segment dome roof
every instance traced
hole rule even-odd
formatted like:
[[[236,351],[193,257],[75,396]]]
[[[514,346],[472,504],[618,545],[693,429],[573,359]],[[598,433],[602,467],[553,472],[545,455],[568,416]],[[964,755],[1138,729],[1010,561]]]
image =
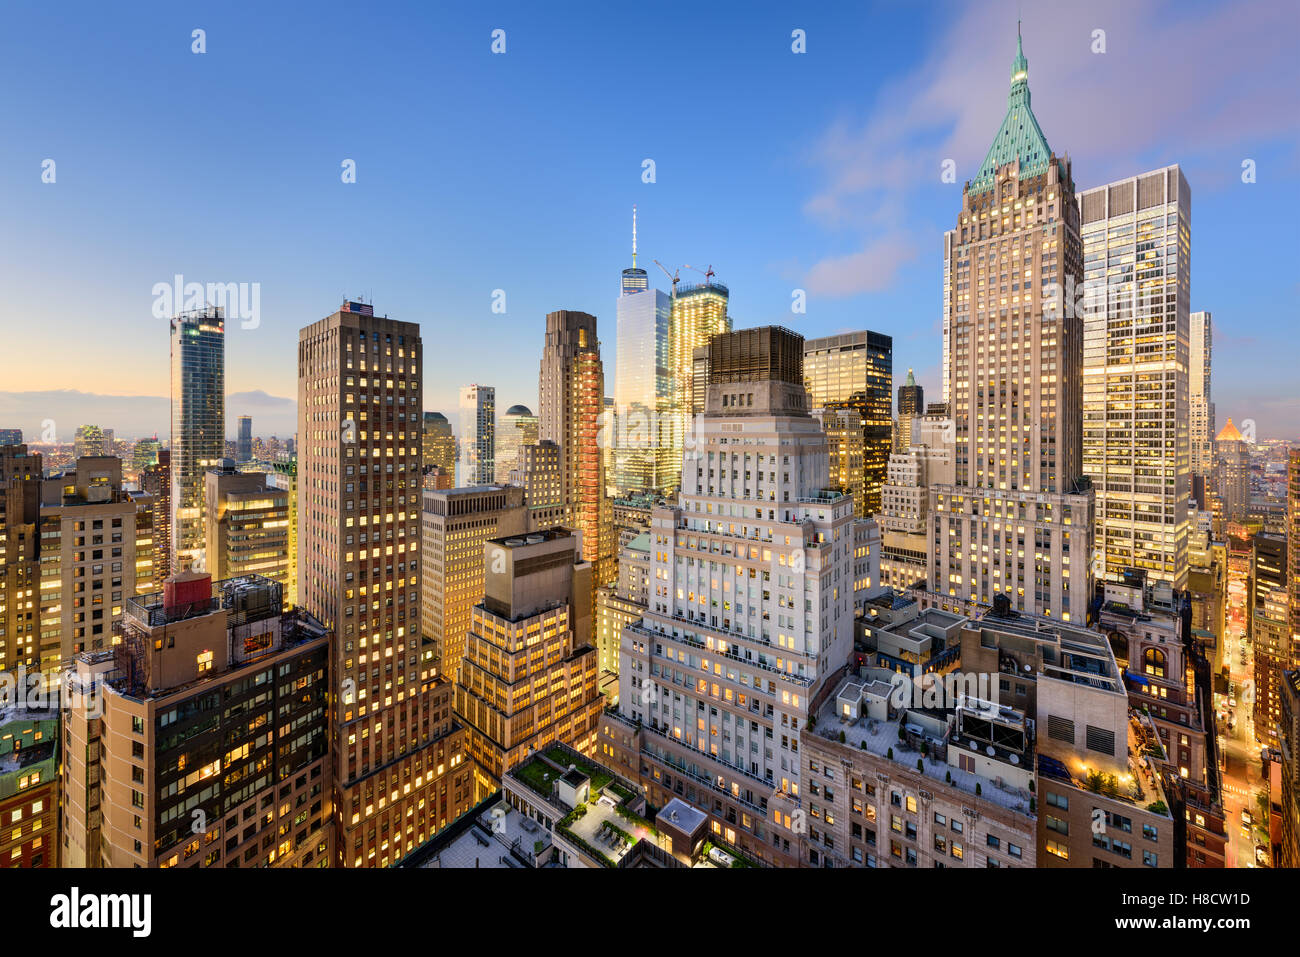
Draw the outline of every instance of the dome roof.
[[[533,414],[529,408],[523,405],[516,404],[512,406],[507,410],[506,415],[515,416],[532,416]]]

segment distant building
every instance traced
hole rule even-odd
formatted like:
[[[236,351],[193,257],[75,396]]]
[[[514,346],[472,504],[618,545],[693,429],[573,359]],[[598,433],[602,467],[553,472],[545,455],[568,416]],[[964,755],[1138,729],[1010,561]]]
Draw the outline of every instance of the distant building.
[[[528,407],[521,405],[512,405],[502,418],[496,431],[495,470],[495,482],[499,485],[509,484],[511,474],[521,466],[521,450],[524,446],[537,444],[538,438],[538,418]]]
[[[203,497],[205,472],[224,457],[225,436],[224,311],[220,308],[209,308],[180,314],[171,320],[171,471],[172,539],[171,562],[174,571],[188,567],[203,568],[204,528]]]
[[[1242,522],[1246,520],[1250,502],[1250,454],[1248,442],[1229,417],[1228,421],[1215,437],[1216,469],[1216,488],[1222,504],[1222,519],[1224,523]]]
[[[912,369],[909,368],[905,383],[897,388],[897,432],[893,446],[893,452],[905,452],[913,445],[912,428],[912,420],[924,413],[924,394],[923,387],[916,384]]]
[[[253,460],[253,441],[251,416],[238,416],[237,447],[236,459],[238,463],[247,463]]]
[[[477,385],[464,386],[460,391],[460,454],[458,480],[460,486],[465,487],[491,484],[494,480],[496,435],[495,391],[494,387]]]
[[[457,445],[451,425],[443,414],[438,412],[424,412],[422,419],[422,458],[424,469],[438,467],[454,477],[457,460]]]
[[[1216,414],[1212,390],[1212,359],[1213,327],[1212,314],[1207,311],[1190,312],[1189,392],[1190,396],[1190,466],[1194,483],[1198,478],[1202,486],[1214,480],[1214,456],[1213,437],[1217,434]],[[1209,508],[1203,490],[1198,500],[1198,509]]]
[[[887,462],[893,442],[892,397],[892,337],[871,331],[862,331],[808,340],[804,344],[804,376],[812,409],[832,408],[857,410],[862,420],[865,494],[865,510],[858,513],[873,515],[879,512],[881,489],[886,478]]]

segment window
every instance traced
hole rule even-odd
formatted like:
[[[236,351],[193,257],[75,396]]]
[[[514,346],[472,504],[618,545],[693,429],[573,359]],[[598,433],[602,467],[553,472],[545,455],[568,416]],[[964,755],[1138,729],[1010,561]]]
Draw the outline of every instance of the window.
[[[1069,860],[1069,856],[1068,845],[1053,839],[1049,839],[1046,843],[1046,852],[1063,860]]]

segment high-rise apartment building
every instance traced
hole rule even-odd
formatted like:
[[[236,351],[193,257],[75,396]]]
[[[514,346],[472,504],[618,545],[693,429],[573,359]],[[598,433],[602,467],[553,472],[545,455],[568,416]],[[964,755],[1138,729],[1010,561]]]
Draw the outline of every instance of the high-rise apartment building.
[[[906,380],[897,390],[897,427],[893,448],[894,452],[905,452],[912,446],[912,423],[914,418],[924,413],[924,388],[916,384],[913,370],[909,368]]]
[[[171,465],[172,543],[171,562],[173,571],[193,567],[202,568],[205,530],[203,506],[204,474],[225,456],[224,310],[217,307],[180,313],[170,321],[171,405]]]
[[[451,719],[451,685],[421,678],[420,601],[421,343],[418,325],[375,316],[370,304],[345,302],[339,311],[299,331],[298,437],[299,441],[299,596],[304,608],[336,633],[331,652],[336,866],[386,866],[399,860],[469,808],[474,786],[464,750],[464,731]]]
[[[114,648],[78,654],[73,666],[81,696],[62,714],[67,745],[63,769],[65,865],[71,867],[301,867],[330,865],[332,820],[329,721],[329,633],[317,620],[299,610],[283,612],[280,584],[255,576],[214,583],[208,573],[186,572],[169,579],[164,592],[129,600]]]
[[[57,648],[59,637],[41,638],[40,618],[41,558],[41,495],[42,461],[40,454],[29,454],[25,445],[0,446],[0,672],[15,671],[21,667],[32,673],[42,670],[42,661],[49,653],[45,648]]]
[[[238,416],[237,425],[237,448],[236,459],[238,463],[247,463],[253,460],[253,441],[251,416]]]
[[[172,572],[172,552],[174,540],[172,532],[172,508],[171,453],[169,449],[158,449],[156,462],[140,473],[139,482],[141,489],[152,497],[152,521],[154,532],[154,577],[152,590],[157,591]]]
[[[512,486],[480,486],[440,491],[422,491],[422,633],[428,665],[426,677],[441,677],[454,682],[458,665],[464,654],[466,636],[470,628],[472,608],[482,600],[484,583],[484,544],[491,538],[523,534],[528,529],[527,510],[524,503],[524,489]]]
[[[673,401],[673,375],[670,350],[673,298],[650,286],[646,270],[636,265],[636,238],[634,209],[632,266],[622,271],[617,310],[617,362],[615,380],[615,413],[613,486],[622,494],[653,491],[675,483],[679,463],[672,460],[672,432],[665,430]]]
[[[1115,577],[1134,567],[1181,589],[1186,586],[1191,474],[1189,430],[1190,290],[1190,189],[1176,164],[1078,194],[1084,272],[1082,290],[1067,290],[1067,306],[1083,314],[1083,468],[1095,492],[1094,577]]]
[[[283,590],[289,583],[290,511],[289,494],[287,490],[271,483],[269,474],[260,472],[240,472],[227,460],[205,474],[205,545],[208,569],[217,580],[256,575],[278,582]]]
[[[1215,437],[1216,474],[1215,489],[1221,503],[1223,524],[1246,522],[1250,501],[1250,452],[1248,442],[1229,417],[1227,422]]]
[[[949,407],[954,423],[954,484],[930,486],[928,556],[930,591],[989,605],[1001,593],[1019,610],[1084,623],[1092,592],[1093,497],[1082,478],[1082,322],[1074,308],[1066,309],[1060,291],[1081,286],[1082,256],[1070,161],[1052,152],[1030,107],[1026,59],[1018,39],[1006,115],[975,178],[966,183],[950,249],[949,278]]]
[[[541,752],[549,743],[560,741],[587,756],[593,755],[600,714],[605,704],[597,685],[597,655],[592,643],[591,566],[581,557],[576,535],[568,529],[556,528],[523,536],[494,538],[485,544],[483,564],[486,571],[481,602],[475,606],[456,680],[455,713],[467,728],[469,745],[479,777],[479,794],[483,797],[500,787],[501,774],[520,763],[531,751]]]
[[[545,344],[540,365],[539,440],[555,442],[559,446],[562,499],[565,511],[564,524],[581,532],[583,556],[593,567],[593,587],[610,582],[615,577],[612,514],[604,483],[601,437],[604,402],[604,373],[599,348],[596,317],[585,313],[565,310],[548,313]]]
[[[460,486],[490,485],[494,480],[496,435],[495,392],[493,387],[474,384],[460,388],[460,454],[458,480]]]
[[[514,404],[505,413],[496,432],[495,463],[495,484],[502,485],[510,483],[511,473],[517,471],[522,464],[522,447],[538,443],[539,420],[527,406]]]
[[[893,439],[892,398],[892,337],[869,331],[861,331],[805,341],[804,361],[805,382],[813,409],[832,408],[857,410],[862,418],[865,486],[865,514],[876,514],[880,509],[880,498]]]
[[[1209,482],[1214,474],[1214,460],[1213,439],[1217,431],[1212,389],[1212,355],[1213,331],[1212,314],[1207,311],[1190,312],[1189,363],[1190,465],[1192,476],[1200,478],[1203,484]],[[1198,506],[1203,509],[1209,504],[1202,499]]]
[[[436,466],[454,475],[457,462],[457,445],[451,424],[443,414],[436,412],[423,412],[422,429],[422,455],[424,471]]]
[[[668,429],[660,428],[660,442],[667,441],[665,465],[669,472],[662,482],[664,492],[679,487],[682,455],[692,433],[694,417],[702,411],[702,397],[696,394],[697,356],[714,335],[731,331],[732,321],[728,312],[729,288],[707,276],[704,283],[682,285],[676,289],[671,301],[671,316],[669,332],[669,357],[672,398]],[[671,437],[665,440],[664,431],[671,431]]]
[[[802,337],[779,327],[748,329],[716,336],[710,344],[708,395],[694,443],[683,462],[682,492],[676,505],[658,505],[652,513],[649,605],[643,621],[623,626],[619,674],[619,715],[606,717],[605,735],[636,752],[650,802],[660,807],[678,795],[708,815],[713,832],[752,857],[771,863],[798,863],[800,834],[787,823],[808,794],[801,779],[799,741],[813,709],[848,659],[853,640],[854,524],[852,500],[830,488],[826,437],[809,411]]]
[[[154,559],[153,499],[149,494],[123,488],[121,460],[113,456],[90,456],[77,459],[73,468],[41,482],[41,598],[42,671],[53,677],[78,653],[111,646],[115,628],[121,623],[127,598],[153,591]]]

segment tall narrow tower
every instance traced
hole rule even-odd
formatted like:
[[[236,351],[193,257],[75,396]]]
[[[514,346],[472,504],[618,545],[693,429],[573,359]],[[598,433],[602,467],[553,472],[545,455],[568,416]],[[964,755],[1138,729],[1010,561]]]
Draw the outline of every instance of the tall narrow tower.
[[[1078,196],[1085,270],[1082,299],[1076,294],[1068,299],[1083,316],[1083,469],[1095,489],[1097,518],[1093,570],[1096,577],[1119,578],[1130,568],[1144,569],[1150,581],[1169,581],[1176,589],[1187,587],[1190,488],[1189,393],[1190,189],[1179,167],[1174,165],[1086,191]]]
[[[451,717],[451,687],[439,679],[421,680],[420,555],[422,351],[419,325],[374,316],[373,305],[348,301],[340,310],[300,331],[298,405],[299,597],[303,607],[333,630],[331,714],[336,866],[389,867],[452,821],[471,805],[473,784],[461,730]]]
[[[182,313],[171,320],[171,411],[172,553],[173,571],[204,567],[204,527],[203,497],[205,473],[225,456],[224,310],[216,306]]]
[[[662,432],[672,401],[669,338],[672,309],[672,298],[657,289],[650,288],[646,271],[636,265],[636,215],[633,209],[632,267],[622,270],[617,308],[617,361],[615,381],[615,419],[612,485],[623,493],[662,489],[677,472],[671,460],[671,432]]]
[[[949,248],[949,390],[954,440],[955,484],[929,486],[929,588],[955,605],[991,602],[1004,595],[1015,609],[1083,623],[1091,596],[1092,493],[1082,490],[1081,420],[1082,322],[1073,308],[1066,309],[1062,290],[1078,288],[1082,270],[1079,222],[1070,162],[1051,151],[1031,109],[1026,58],[1018,35],[1006,114],[980,169],[966,185]]]
[[[596,317],[582,312],[561,310],[547,315],[546,339],[540,366],[539,440],[556,442],[561,456],[561,492],[566,525],[582,532],[582,557],[593,566],[593,588],[610,582],[615,575],[611,505],[605,494],[601,437],[604,402],[604,376],[597,335]]]

